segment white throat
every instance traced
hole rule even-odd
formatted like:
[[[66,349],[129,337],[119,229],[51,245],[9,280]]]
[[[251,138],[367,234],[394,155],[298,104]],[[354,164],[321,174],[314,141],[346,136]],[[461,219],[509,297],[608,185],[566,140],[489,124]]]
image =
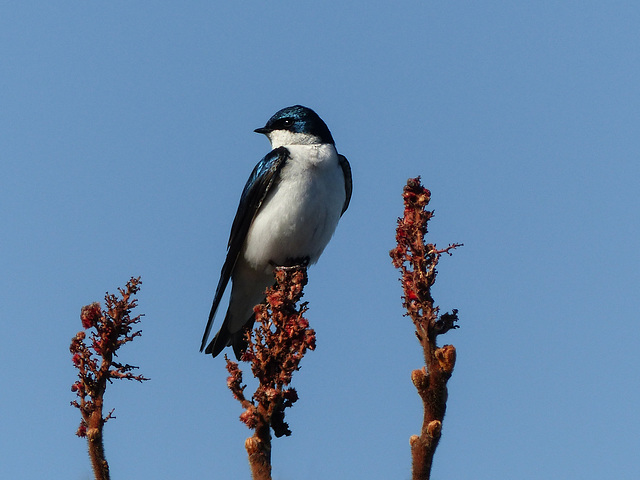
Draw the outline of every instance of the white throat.
[[[267,136],[273,149],[283,146],[292,145],[314,145],[321,144],[321,141],[319,137],[306,133],[298,133],[285,130],[275,130],[267,134]]]

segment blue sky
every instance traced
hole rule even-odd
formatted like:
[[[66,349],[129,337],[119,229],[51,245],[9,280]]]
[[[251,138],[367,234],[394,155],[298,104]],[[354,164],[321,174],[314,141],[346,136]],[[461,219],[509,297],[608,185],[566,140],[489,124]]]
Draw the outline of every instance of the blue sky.
[[[254,164],[269,150],[266,139],[251,132],[282,107],[299,103],[314,108],[329,125],[340,151],[350,159],[354,178],[353,200],[324,256],[310,272],[308,317],[318,336],[318,349],[308,354],[293,382],[302,398],[288,414],[293,437],[274,440],[274,479],[410,478],[409,437],[420,429],[421,404],[410,382],[410,371],[421,366],[421,354],[409,320],[402,317],[400,285],[389,258],[405,179],[419,174],[434,196],[430,240],[441,246],[460,241],[466,246],[442,261],[434,296],[443,309],[459,308],[462,328],[441,339],[459,349],[442,437],[434,465],[434,478],[637,479],[640,417],[638,298],[639,279],[640,7],[634,2],[187,2],[27,2],[0,6],[0,158],[0,271],[0,364],[0,445],[2,478],[88,479],[91,474],[84,441],[74,437],[80,414],[69,406],[75,375],[67,345],[80,326],[79,309],[140,274],[143,337],[122,349],[121,360],[138,366],[152,380],[143,385],[120,382],[109,387],[106,401],[118,417],[105,426],[106,450],[113,478],[249,478],[244,441],[250,432],[237,420],[241,410],[225,386],[224,362],[198,352],[240,192]]]

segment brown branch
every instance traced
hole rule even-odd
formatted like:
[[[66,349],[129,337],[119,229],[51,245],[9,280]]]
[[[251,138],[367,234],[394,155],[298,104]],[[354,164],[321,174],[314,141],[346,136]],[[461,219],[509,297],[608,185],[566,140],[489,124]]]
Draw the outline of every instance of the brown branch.
[[[114,418],[112,409],[107,415],[103,417],[104,395],[108,381],[115,378],[142,381],[149,380],[141,375],[134,375],[130,372],[137,367],[112,361],[117,351],[122,345],[141,335],[141,331],[132,332],[134,325],[140,322],[141,315],[131,318],[131,310],[136,307],[138,301],[132,297],[139,291],[141,282],[139,277],[130,279],[125,289],[119,288],[121,298],[107,293],[105,297],[106,310],[102,310],[99,303],[95,302],[81,309],[81,320],[83,328],[89,332],[90,346],[86,345],[87,332],[81,331],[72,339],[70,349],[74,366],[78,369],[78,380],[71,386],[78,398],[70,403],[81,411],[82,419],[76,434],[80,437],[87,437],[89,453],[96,480],[109,480],[109,466],[105,457],[103,441],[103,426],[109,419]]]
[[[437,336],[457,327],[455,323],[458,319],[455,309],[438,317],[439,307],[435,306],[430,290],[435,282],[437,272],[436,267],[442,254],[451,255],[451,251],[463,244],[453,244],[439,251],[434,244],[425,244],[424,239],[429,221],[435,212],[426,210],[430,200],[430,192],[422,186],[419,177],[408,180],[403,192],[404,206],[404,216],[398,219],[397,236],[397,247],[390,252],[394,266],[401,270],[401,280],[404,292],[403,303],[416,328],[416,335],[423,349],[426,367],[412,372],[411,378],[422,400],[424,410],[423,423],[420,435],[413,435],[410,440],[413,465],[412,470],[413,480],[429,480],[434,454],[441,436],[442,422],[446,411],[447,391],[447,382],[452,374],[456,357],[456,349],[450,344],[438,349],[436,342]]]
[[[241,360],[251,362],[252,373],[258,379],[259,384],[251,399],[247,399],[244,392],[247,385],[243,385],[242,373],[237,363],[230,360],[225,356],[228,373],[227,385],[244,410],[239,419],[255,432],[245,443],[253,480],[271,480],[271,429],[277,437],[292,435],[285,420],[285,409],[292,406],[298,399],[295,389],[288,386],[306,351],[315,349],[315,333],[303,315],[307,309],[306,302],[296,306],[303,295],[303,288],[307,282],[306,265],[298,267],[276,267],[275,272],[276,285],[266,290],[266,303],[255,307],[257,327],[252,331],[247,332],[248,347]]]

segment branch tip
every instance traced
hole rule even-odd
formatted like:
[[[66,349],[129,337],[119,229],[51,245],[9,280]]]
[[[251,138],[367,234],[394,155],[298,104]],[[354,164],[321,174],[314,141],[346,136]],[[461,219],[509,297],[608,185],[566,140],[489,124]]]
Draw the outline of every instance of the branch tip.
[[[397,222],[396,239],[397,245],[390,253],[393,265],[400,270],[403,290],[403,304],[415,327],[415,334],[422,347],[425,361],[423,369],[412,371],[411,378],[423,402],[424,412],[421,434],[410,438],[413,464],[413,480],[429,480],[433,457],[441,434],[442,422],[446,409],[447,389],[446,384],[452,373],[456,357],[455,348],[450,344],[438,349],[436,342],[438,336],[457,328],[458,310],[438,316],[439,308],[435,303],[430,290],[436,279],[438,262],[443,254],[452,255],[452,251],[463,245],[459,243],[449,244],[445,249],[438,249],[435,244],[425,242],[425,236],[428,232],[428,223],[435,213],[427,209],[432,193],[420,184],[420,176],[408,180],[403,190],[404,214]]]
[[[79,331],[72,339],[69,349],[72,355],[72,363],[78,371],[78,379],[71,388],[78,398],[70,403],[80,410],[82,418],[75,435],[87,438],[90,456],[96,480],[109,480],[109,467],[104,455],[103,436],[103,426],[109,420],[115,418],[113,409],[103,417],[104,395],[107,383],[115,379],[122,379],[144,381],[149,380],[141,375],[134,375],[130,372],[138,367],[119,363],[113,360],[121,346],[141,335],[141,331],[132,331],[134,325],[140,322],[141,315],[132,318],[130,312],[138,304],[134,296],[140,289],[141,279],[132,277],[127,283],[125,288],[119,288],[120,298],[109,293],[105,294],[105,307],[103,311],[99,302],[94,302],[81,308],[80,318],[83,331]]]

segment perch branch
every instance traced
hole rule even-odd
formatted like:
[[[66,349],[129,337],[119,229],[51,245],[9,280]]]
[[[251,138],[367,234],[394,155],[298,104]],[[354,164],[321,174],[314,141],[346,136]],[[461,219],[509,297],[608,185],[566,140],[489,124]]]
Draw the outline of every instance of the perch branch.
[[[303,289],[307,282],[306,265],[297,267],[276,267],[275,272],[276,283],[266,291],[266,302],[254,308],[257,325],[255,329],[246,333],[248,346],[241,360],[250,362],[253,375],[258,379],[259,385],[250,399],[246,397],[242,377],[242,372],[237,363],[225,358],[229,375],[227,383],[234,396],[241,404],[244,411],[240,416],[240,420],[255,433],[244,442],[254,480],[271,480],[271,429],[276,437],[292,435],[288,424],[284,421],[286,408],[290,407],[299,399],[296,390],[289,386],[294,372],[300,369],[299,364],[307,350],[315,350],[315,333],[303,315],[307,309],[307,303],[296,306],[303,295]]]

